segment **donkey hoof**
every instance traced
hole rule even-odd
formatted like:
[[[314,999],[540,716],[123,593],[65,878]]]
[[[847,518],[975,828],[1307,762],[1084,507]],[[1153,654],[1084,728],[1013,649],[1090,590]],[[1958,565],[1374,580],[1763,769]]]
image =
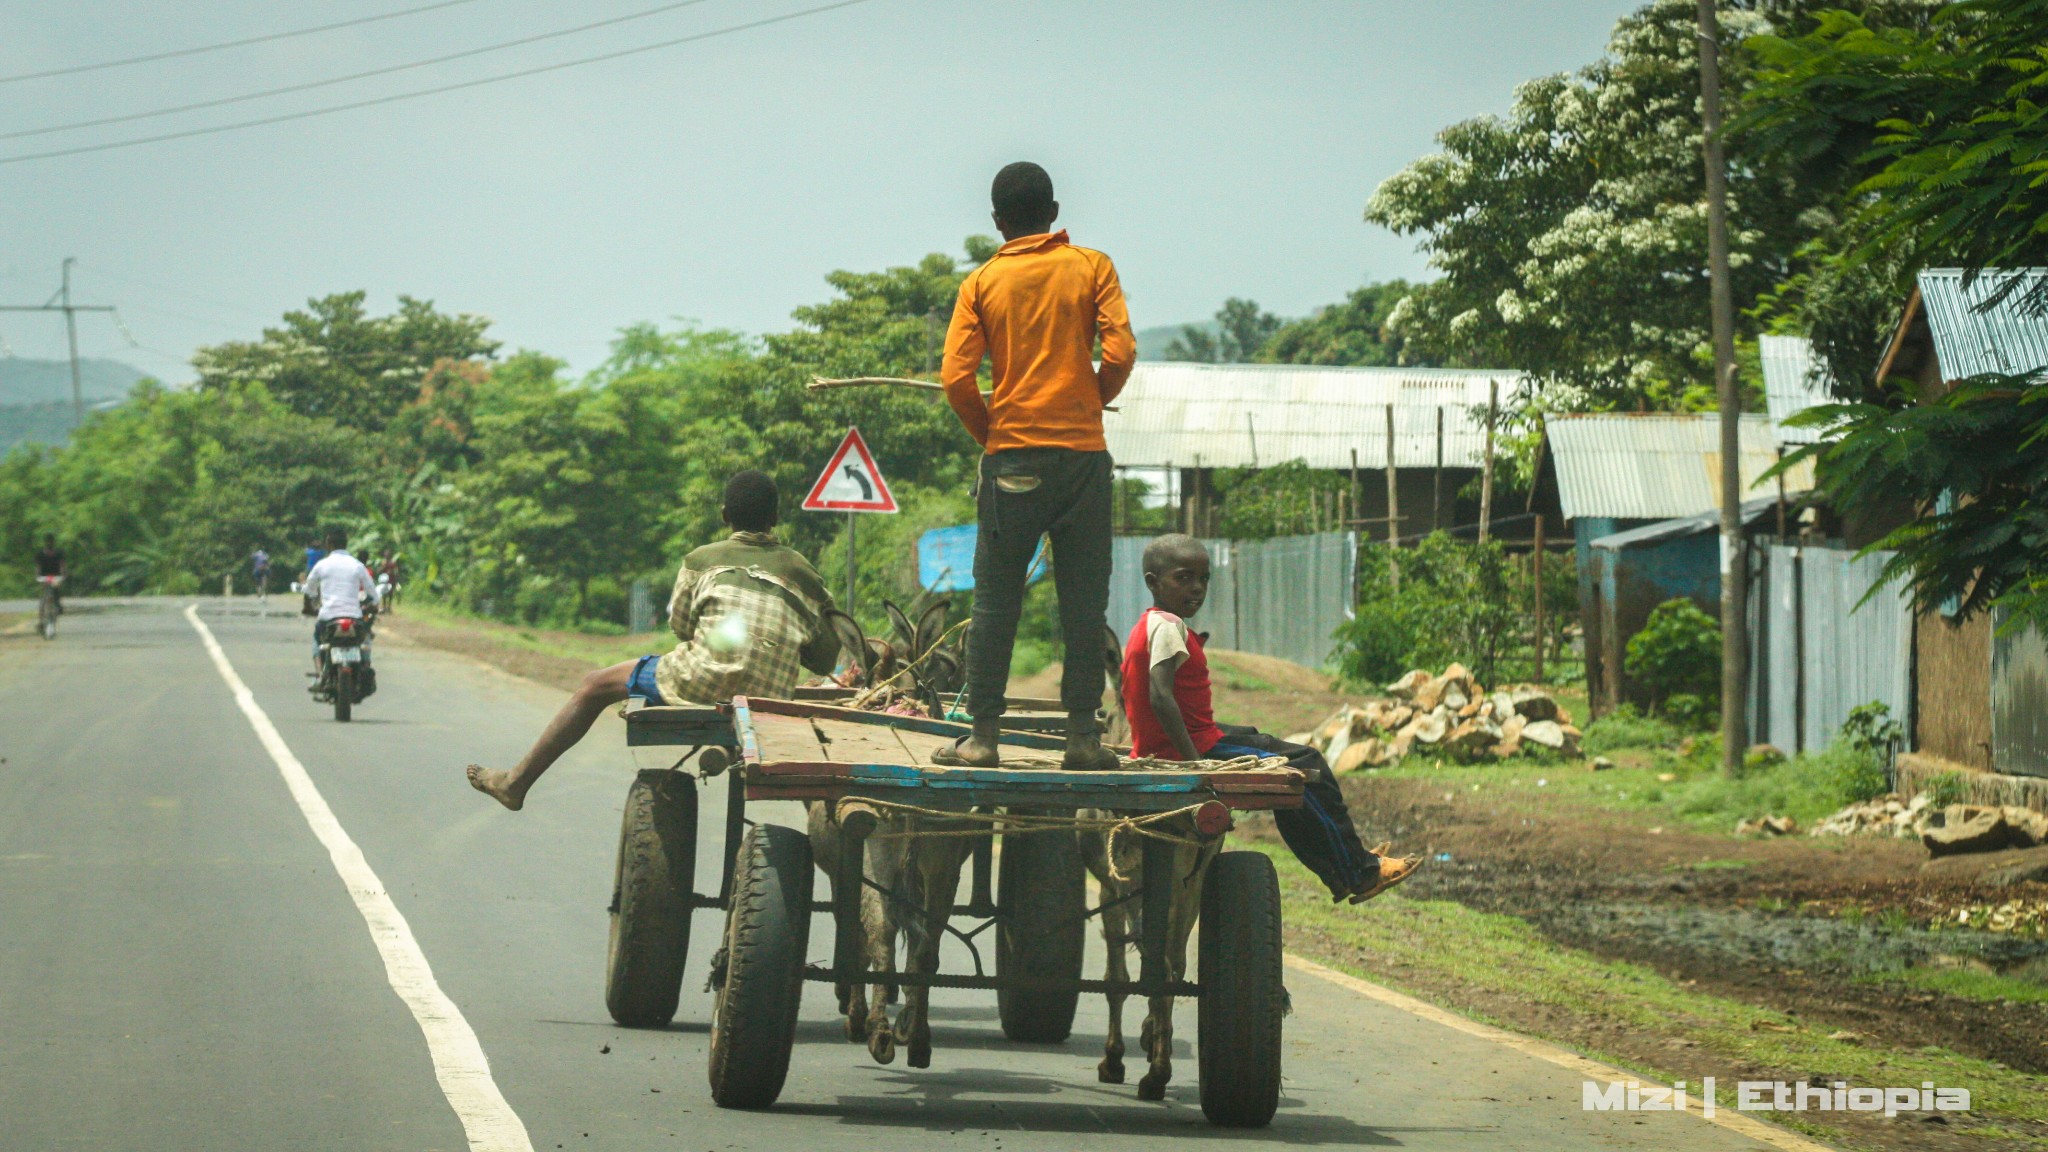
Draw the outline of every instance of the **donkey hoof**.
[[[929,1041],[911,1040],[907,1046],[907,1062],[910,1067],[922,1069],[930,1067],[932,1049]]]
[[[1125,1082],[1125,1069],[1122,1061],[1105,1058],[1098,1066],[1098,1078],[1100,1082],[1107,1084],[1121,1084]]]
[[[1143,1101],[1155,1102],[1164,1100],[1167,1078],[1149,1074],[1140,1080],[1138,1088],[1138,1098]]]
[[[844,1020],[846,1038],[850,1043],[863,1043],[867,1037],[866,1019],[850,1014]]]
[[[894,1062],[896,1043],[893,1033],[885,1028],[870,1034],[867,1039],[867,1047],[872,1058],[878,1063],[887,1065]]]

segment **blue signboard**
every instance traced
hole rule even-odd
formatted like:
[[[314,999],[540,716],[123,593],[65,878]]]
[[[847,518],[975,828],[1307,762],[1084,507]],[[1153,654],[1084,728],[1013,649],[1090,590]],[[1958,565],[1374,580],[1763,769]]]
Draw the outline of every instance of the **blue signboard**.
[[[970,591],[975,587],[973,574],[978,528],[973,523],[961,526],[929,530],[920,536],[918,544],[920,582],[929,590],[935,592]],[[1048,569],[1046,543],[1042,538],[1027,577],[1027,582],[1036,582],[1045,576]]]

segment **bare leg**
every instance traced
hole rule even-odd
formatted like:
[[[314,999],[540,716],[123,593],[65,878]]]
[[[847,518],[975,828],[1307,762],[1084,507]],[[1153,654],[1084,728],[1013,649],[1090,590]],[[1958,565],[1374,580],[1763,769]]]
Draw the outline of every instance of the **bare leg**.
[[[580,741],[603,710],[626,699],[628,682],[637,661],[627,661],[590,673],[549,723],[525,757],[511,770],[491,770],[472,764],[466,770],[470,784],[517,812],[534,783],[564,754]]]

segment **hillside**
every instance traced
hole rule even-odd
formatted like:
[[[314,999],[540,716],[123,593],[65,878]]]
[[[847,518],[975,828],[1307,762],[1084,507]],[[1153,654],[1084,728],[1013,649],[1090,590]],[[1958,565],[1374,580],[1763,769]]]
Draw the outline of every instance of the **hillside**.
[[[70,402],[71,387],[68,361],[59,359],[37,359],[6,357],[0,359],[0,407]],[[81,390],[86,401],[122,399],[146,374],[126,363],[109,359],[87,358],[80,361]]]

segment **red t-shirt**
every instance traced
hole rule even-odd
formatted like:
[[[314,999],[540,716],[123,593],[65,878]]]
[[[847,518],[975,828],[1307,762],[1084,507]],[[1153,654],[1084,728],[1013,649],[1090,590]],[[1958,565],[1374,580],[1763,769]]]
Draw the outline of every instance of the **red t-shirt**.
[[[1180,714],[1197,751],[1205,755],[1224,735],[1213,719],[1211,680],[1201,640],[1178,616],[1150,607],[1139,619],[1126,642],[1122,664],[1122,688],[1124,707],[1131,726],[1134,756],[1177,759],[1181,756],[1152,709],[1149,672],[1158,662],[1186,652],[1175,672],[1173,692]]]

